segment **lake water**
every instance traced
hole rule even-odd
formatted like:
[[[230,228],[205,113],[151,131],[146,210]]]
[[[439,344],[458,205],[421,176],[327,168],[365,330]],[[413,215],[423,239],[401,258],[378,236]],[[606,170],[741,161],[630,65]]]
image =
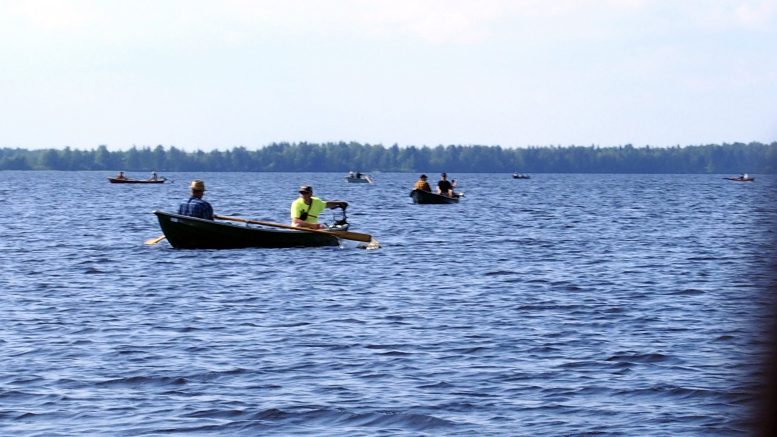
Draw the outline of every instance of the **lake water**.
[[[0,302],[0,425],[1,435],[350,435],[734,435],[747,433],[749,411],[757,388],[771,301],[767,268],[775,257],[777,175],[757,175],[754,183],[730,182],[717,175],[589,175],[535,174],[528,180],[512,180],[509,174],[451,174],[465,195],[459,205],[413,205],[408,194],[418,174],[376,173],[374,185],[350,184],[335,173],[165,173],[174,183],[153,186],[111,185],[106,172],[0,172],[0,259],[2,263]],[[175,211],[192,178],[204,178],[215,213],[287,223],[289,206],[300,183],[312,184],[318,197],[348,200],[351,231],[371,233],[383,246],[376,250],[359,249],[353,244],[327,248],[212,250],[174,250],[165,242],[149,247],[142,242],[161,234],[152,209]]]

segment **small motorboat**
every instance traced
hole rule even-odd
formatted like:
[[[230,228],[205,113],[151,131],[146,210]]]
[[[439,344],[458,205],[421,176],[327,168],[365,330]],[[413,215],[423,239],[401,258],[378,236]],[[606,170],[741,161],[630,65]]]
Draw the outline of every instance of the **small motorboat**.
[[[745,174],[735,177],[724,177],[723,179],[735,181],[746,182],[751,182],[755,180],[755,178],[750,176],[746,174]]]
[[[410,192],[410,196],[415,204],[454,204],[459,202],[460,194],[455,192],[454,197],[446,196],[422,190],[415,189]]]
[[[513,179],[530,179],[530,176],[525,174],[517,173],[513,173],[512,176]]]
[[[372,184],[373,180],[367,175],[366,175],[358,173],[356,174],[350,174],[345,177],[346,181],[350,183],[365,183]]]

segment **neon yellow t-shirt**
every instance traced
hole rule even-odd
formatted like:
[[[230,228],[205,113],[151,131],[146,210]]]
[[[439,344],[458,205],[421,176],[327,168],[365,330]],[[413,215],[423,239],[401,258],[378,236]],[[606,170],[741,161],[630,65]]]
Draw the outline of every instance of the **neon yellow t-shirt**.
[[[301,217],[302,212],[307,211],[308,213],[307,219],[303,221],[310,223],[318,223],[318,216],[326,208],[326,203],[317,197],[311,197],[311,205],[305,204],[303,198],[298,198],[291,204],[290,213],[293,224],[293,219]]]

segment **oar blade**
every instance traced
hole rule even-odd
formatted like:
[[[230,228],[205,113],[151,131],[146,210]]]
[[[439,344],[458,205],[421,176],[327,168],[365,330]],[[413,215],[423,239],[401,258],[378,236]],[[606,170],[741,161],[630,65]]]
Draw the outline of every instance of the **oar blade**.
[[[144,244],[149,245],[153,245],[158,243],[162,241],[166,238],[163,234],[162,236],[161,236],[151,239],[145,241]]]

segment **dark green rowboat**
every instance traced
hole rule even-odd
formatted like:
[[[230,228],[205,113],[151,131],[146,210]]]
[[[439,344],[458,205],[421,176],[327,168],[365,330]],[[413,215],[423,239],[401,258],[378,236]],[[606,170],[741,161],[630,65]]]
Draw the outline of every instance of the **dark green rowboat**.
[[[426,191],[416,189],[411,191],[410,196],[415,204],[448,204],[459,203],[459,198],[457,194],[456,197],[450,197],[441,195]]]
[[[188,249],[226,249],[249,248],[276,248],[338,246],[339,242],[337,237],[320,233],[293,230],[277,229],[270,229],[243,224],[239,225],[235,224],[208,220],[160,211],[154,211],[159,221],[160,226],[169,243],[175,248]]]

